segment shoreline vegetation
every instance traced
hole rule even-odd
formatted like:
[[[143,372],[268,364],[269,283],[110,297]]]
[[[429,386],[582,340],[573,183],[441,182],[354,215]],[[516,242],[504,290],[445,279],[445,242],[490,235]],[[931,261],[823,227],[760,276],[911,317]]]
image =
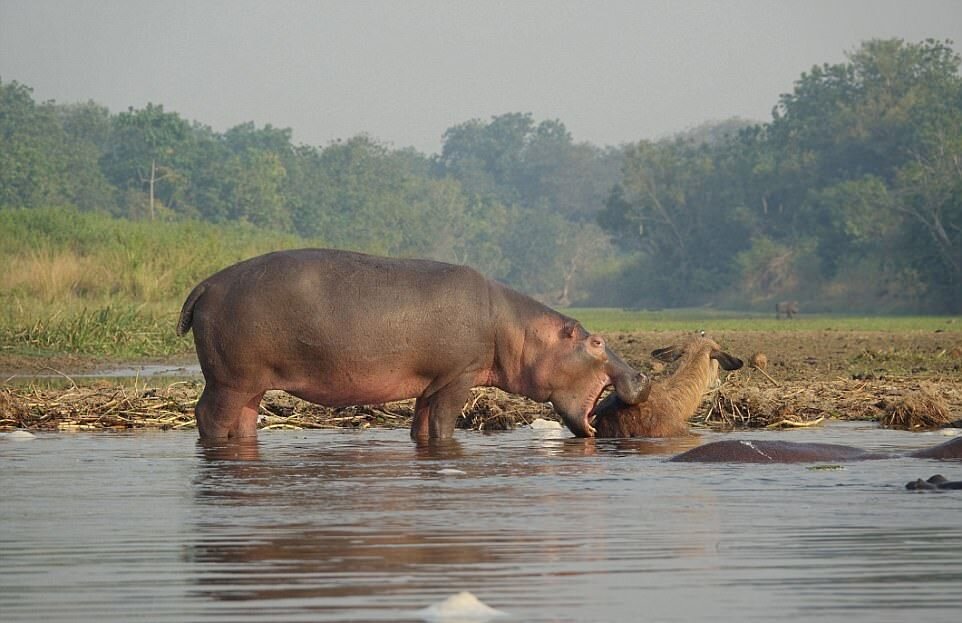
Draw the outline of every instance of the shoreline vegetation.
[[[197,377],[165,385],[157,379],[80,379],[70,375],[138,362],[195,362],[192,338],[176,336],[174,329],[183,300],[195,284],[226,265],[270,250],[322,245],[322,241],[269,232],[244,224],[215,224],[192,221],[160,222],[134,221],[67,208],[0,210],[0,263],[7,267],[0,278],[0,430],[168,429],[194,426],[192,410],[203,385]],[[704,402],[694,424],[721,429],[773,425],[808,425],[823,418],[902,420],[912,429],[962,419],[962,318],[955,316],[859,316],[807,313],[803,304],[799,317],[776,321],[774,311],[729,311],[707,307],[657,310],[570,308],[562,310],[595,332],[605,333],[618,352],[639,369],[658,374],[647,354],[686,331],[703,330],[748,362],[755,352],[766,352],[771,368],[729,375],[725,385]],[[409,426],[411,402],[330,410],[297,401],[283,394],[269,395],[261,409],[264,428]],[[538,418],[555,419],[550,407],[492,390],[479,390],[468,404],[459,425],[483,431],[521,426]],[[24,385],[16,376],[54,376]]]
[[[325,245],[321,240],[265,231],[246,224],[213,224],[196,221],[160,222],[134,221],[66,208],[0,210],[0,262],[7,269],[0,272],[0,357],[42,358],[71,356],[78,361],[97,358],[122,361],[192,356],[192,340],[175,336],[173,328],[186,295],[199,281],[235,262],[273,250]],[[803,302],[799,319],[776,321],[774,310],[728,311],[708,307],[660,310],[575,308],[562,309],[591,330],[601,332],[712,330],[787,332],[849,330],[962,332],[962,319],[957,316],[862,316],[808,313]]]
[[[193,406],[203,386],[198,376],[166,383],[158,378],[108,379],[84,376],[109,367],[129,367],[132,362],[195,364],[192,337],[177,337],[174,328],[184,297],[197,282],[229,264],[269,250],[321,245],[321,241],[269,232],[244,224],[215,224],[192,221],[162,222],[133,221],[65,208],[0,211],[0,263],[9,268],[0,275],[0,429],[66,430],[193,427]],[[748,362],[757,351],[766,354],[770,367],[730,374],[722,388],[707,399],[695,419],[696,425],[718,428],[809,424],[822,418],[867,419],[900,418],[910,423],[952,422],[962,417],[962,316],[862,316],[807,313],[804,303],[796,319],[776,320],[774,310],[730,311],[708,307],[665,310],[562,308],[594,332],[602,333],[629,363],[652,374],[661,374],[647,354],[689,331],[705,330],[725,348]],[[283,394],[271,395],[263,402],[263,427],[274,428],[409,426],[411,402],[332,410],[302,403]],[[523,425],[537,418],[555,419],[550,408],[493,390],[479,390],[467,405],[461,426],[490,431]],[[28,377],[50,377],[24,382]]]
[[[756,428],[790,428],[816,426],[828,420],[878,421],[883,426],[925,431],[945,426],[962,426],[962,332],[955,318],[891,319],[875,318],[878,328],[890,323],[888,330],[804,329],[801,321],[780,330],[721,329],[710,332],[724,347],[750,363],[745,369],[727,374],[721,386],[709,391],[692,422],[692,431]],[[169,377],[117,378],[96,377],[96,370],[104,367],[89,359],[76,359],[63,371],[50,366],[32,369],[47,378],[29,380],[31,369],[21,367],[24,360],[0,355],[0,367],[6,380],[0,387],[0,430],[83,431],[175,430],[194,427],[193,409],[204,384],[199,376],[173,379]],[[410,427],[414,400],[334,409],[313,405],[278,391],[268,393],[261,406],[259,427],[263,430],[331,428]],[[506,430],[530,424],[537,419],[558,420],[550,407],[491,388],[474,389],[457,426],[480,431]],[[633,365],[655,377],[669,372],[647,355],[649,351],[682,338],[684,333],[667,327],[663,330],[605,332],[614,348]],[[608,314],[621,315],[616,310],[589,310],[597,323]],[[85,376],[70,377],[71,369],[87,369]],[[831,320],[856,323],[857,319],[839,317]],[[29,378],[26,382],[11,375],[18,372]],[[170,361],[182,364],[189,360],[182,356]],[[710,329],[711,319],[702,317],[703,324]]]

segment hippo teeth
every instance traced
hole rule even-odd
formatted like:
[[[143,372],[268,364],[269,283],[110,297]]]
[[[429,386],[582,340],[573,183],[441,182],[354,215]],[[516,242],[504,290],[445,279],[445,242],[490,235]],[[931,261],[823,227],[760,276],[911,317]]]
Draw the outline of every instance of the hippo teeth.
[[[591,414],[585,414],[583,423],[585,430],[589,437],[593,437],[596,432],[596,428],[592,425],[594,418],[589,415]]]
[[[597,419],[597,415],[596,411],[602,397],[609,385],[603,386],[594,400],[590,409],[585,416],[585,429],[592,437],[596,433],[596,429],[593,425]]]

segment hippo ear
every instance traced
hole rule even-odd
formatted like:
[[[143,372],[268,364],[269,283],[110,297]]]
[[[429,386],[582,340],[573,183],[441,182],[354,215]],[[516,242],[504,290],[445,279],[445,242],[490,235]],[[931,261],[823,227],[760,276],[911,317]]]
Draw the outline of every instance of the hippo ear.
[[[579,327],[580,326],[578,322],[571,319],[569,319],[564,322],[561,332],[563,338],[572,338],[577,336]]]
[[[743,365],[743,361],[723,351],[713,350],[710,356],[711,358],[716,360],[723,369],[730,371],[740,369]]]
[[[677,346],[667,346],[669,347],[660,348],[652,351],[650,356],[663,362],[670,363],[676,360],[681,356],[682,352]]]

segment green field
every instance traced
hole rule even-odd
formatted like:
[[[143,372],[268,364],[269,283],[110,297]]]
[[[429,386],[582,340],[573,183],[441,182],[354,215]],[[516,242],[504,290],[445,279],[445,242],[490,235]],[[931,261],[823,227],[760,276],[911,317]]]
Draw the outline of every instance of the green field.
[[[962,317],[940,316],[860,316],[840,314],[801,314],[790,320],[776,320],[773,312],[769,314],[742,311],[698,309],[672,309],[653,311],[633,311],[616,309],[572,308],[563,311],[579,320],[590,330],[600,332],[669,331],[754,331],[777,332],[822,331],[877,331],[886,332],[943,331],[962,332]]]
[[[192,338],[175,336],[174,327],[181,303],[179,299],[168,303],[80,308],[70,305],[53,308],[35,317],[5,313],[0,328],[0,354],[38,357],[70,354],[118,359],[154,358],[190,354],[193,350]],[[569,309],[564,311],[582,321],[590,330],[600,332],[634,332],[639,331],[670,332],[704,330],[709,332],[736,331],[783,332],[787,333],[837,331],[924,332],[962,332],[962,319],[936,316],[868,317],[833,315],[804,316],[790,321],[780,320],[749,313],[684,309],[653,312],[610,309]]]

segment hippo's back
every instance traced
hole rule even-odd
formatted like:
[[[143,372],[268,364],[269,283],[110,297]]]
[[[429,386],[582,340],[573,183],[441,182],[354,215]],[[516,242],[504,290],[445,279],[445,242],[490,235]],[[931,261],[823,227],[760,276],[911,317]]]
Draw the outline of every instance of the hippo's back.
[[[187,299],[179,326],[193,327],[198,356],[206,378],[228,383],[303,391],[323,381],[346,387],[359,386],[361,373],[369,376],[362,381],[384,385],[383,395],[407,394],[444,370],[471,365],[471,361],[484,359],[486,353],[474,352],[490,341],[489,281],[471,268],[433,261],[394,259],[329,249],[304,249],[266,254],[225,268],[199,284]]]
[[[912,452],[910,456],[918,458],[927,458],[943,460],[962,460],[962,437],[958,437],[932,447]]]
[[[760,440],[741,439],[737,440],[725,440],[704,444],[672,458],[671,461],[688,462],[766,463],[797,463],[827,461],[846,461],[887,458],[888,455],[871,453],[856,447],[825,443],[810,443],[773,440]]]
[[[247,329],[276,324],[281,318],[301,326],[323,316],[327,321],[344,326],[364,323],[366,319],[382,325],[393,317],[416,321],[410,310],[430,304],[438,312],[469,311],[464,303],[487,296],[487,279],[468,267],[427,260],[394,259],[332,249],[301,249],[273,252],[246,260],[223,269],[200,283],[187,298],[178,328],[178,333],[185,333],[200,317],[210,317],[218,323],[248,323]]]

